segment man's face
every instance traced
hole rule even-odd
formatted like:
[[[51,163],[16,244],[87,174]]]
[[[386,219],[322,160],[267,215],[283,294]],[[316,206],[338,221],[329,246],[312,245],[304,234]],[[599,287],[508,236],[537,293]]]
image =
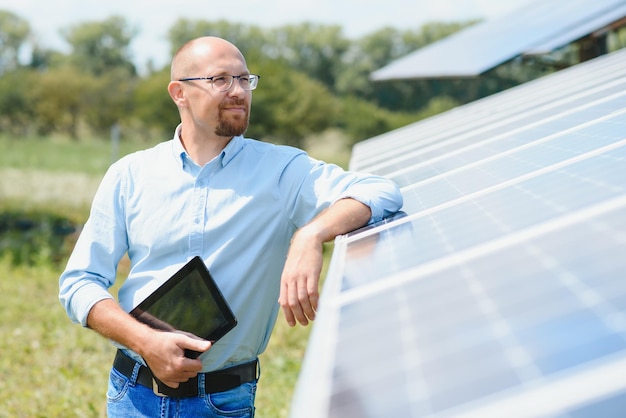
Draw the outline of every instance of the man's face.
[[[234,79],[230,88],[226,91],[219,91],[212,86],[211,81],[205,80],[196,80],[183,83],[188,101],[188,107],[195,124],[212,131],[215,135],[222,137],[230,137],[242,135],[248,128],[251,100],[251,91],[242,89],[238,79]],[[189,77],[213,77],[223,75],[232,75],[237,76],[249,74],[246,64],[239,54],[229,50],[219,51],[204,59],[205,65],[198,65],[197,74],[190,74]]]

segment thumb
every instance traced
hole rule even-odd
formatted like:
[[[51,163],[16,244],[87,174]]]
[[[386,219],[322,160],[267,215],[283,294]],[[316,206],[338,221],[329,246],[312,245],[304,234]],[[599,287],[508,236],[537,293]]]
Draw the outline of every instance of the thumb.
[[[201,352],[205,352],[210,348],[212,344],[210,341],[202,339],[201,338],[191,334],[185,334],[184,337],[179,344],[181,348]]]

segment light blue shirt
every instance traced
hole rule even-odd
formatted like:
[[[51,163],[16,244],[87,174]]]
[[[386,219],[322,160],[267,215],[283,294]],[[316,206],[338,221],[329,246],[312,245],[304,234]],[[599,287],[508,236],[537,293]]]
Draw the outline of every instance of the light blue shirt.
[[[396,185],[383,177],[345,171],[338,166],[317,161],[302,151],[291,147],[274,145],[238,136],[233,138],[217,157],[201,168],[193,162],[182,146],[177,129],[174,139],[126,156],[111,166],[105,175],[94,198],[90,214],[60,280],[60,300],[72,320],[86,326],[87,316],[94,303],[112,297],[108,289],[114,284],[118,262],[127,252],[131,262],[129,275],[119,290],[118,299],[122,308],[128,312],[196,254],[203,259],[238,319],[238,325],[202,356],[204,371],[214,370],[254,359],[266,348],[277,316],[280,279],[291,237],[295,231],[337,200],[350,197],[369,205],[373,223],[399,210],[403,199]],[[139,356],[130,352],[139,361]]]

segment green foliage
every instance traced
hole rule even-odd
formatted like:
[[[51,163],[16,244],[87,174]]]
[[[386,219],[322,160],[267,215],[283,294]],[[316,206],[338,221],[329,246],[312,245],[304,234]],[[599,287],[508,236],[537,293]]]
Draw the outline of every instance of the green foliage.
[[[24,135],[28,133],[33,120],[36,116],[34,105],[34,99],[30,89],[37,81],[38,76],[35,72],[28,70],[15,70],[6,73],[0,77],[0,131],[18,135]]]
[[[114,124],[128,120],[133,110],[132,96],[135,88],[134,86],[135,82],[128,70],[121,67],[112,68],[105,74],[98,77],[91,77],[91,84],[89,90],[90,94],[81,96],[81,105],[83,120],[98,135],[107,135]]]
[[[445,96],[438,96],[440,97],[435,97],[429,101],[427,106],[420,111],[419,115],[419,119],[425,119],[430,117],[444,112],[454,108],[460,105],[457,101],[449,97]]]
[[[83,105],[87,100],[96,83],[95,79],[88,74],[78,71],[75,67],[67,66],[51,70],[38,75],[37,82],[32,87],[31,93],[34,98],[38,134],[48,134],[54,132],[61,132],[74,138],[78,138],[78,126],[81,115],[84,109]]]
[[[415,121],[415,115],[396,113],[391,112],[371,103],[351,97],[346,97],[340,101],[334,125],[340,126],[351,139],[347,145],[353,145],[358,142],[379,134],[401,127],[411,122]]]
[[[275,62],[265,62],[258,67],[260,73],[268,75],[261,78],[259,88],[253,92],[253,97],[249,135],[260,139],[276,141],[298,147],[302,147],[304,138],[313,133],[323,131],[331,125],[335,114],[336,100],[326,87],[302,74],[287,68],[283,63]]]
[[[187,42],[195,38],[205,36],[217,36],[228,40],[237,46],[250,63],[257,60],[261,56],[260,51],[265,51],[268,45],[272,45],[271,34],[257,26],[237,23],[232,23],[224,20],[220,20],[213,22],[202,20],[194,20],[181,18],[173,24],[168,33],[168,37],[171,47],[170,53],[173,57],[177,50]]]
[[[132,118],[137,122],[149,128],[148,132],[155,131],[157,135],[171,136],[173,129],[180,121],[178,110],[167,92],[167,86],[170,80],[170,76],[169,67],[157,72],[155,72],[139,80],[134,90],[132,100],[134,109],[132,113]]]
[[[0,212],[0,258],[6,258],[15,265],[39,265],[43,263],[51,263],[57,267],[67,257],[66,237],[76,231],[76,226],[63,216],[53,213],[39,211],[29,212],[14,210]]]
[[[206,35],[220,36],[235,43],[246,56],[251,71],[262,75],[260,87],[253,93],[254,103],[248,136],[301,147],[307,137],[323,133],[329,129],[344,129],[350,143],[417,120],[421,111],[429,113],[437,107],[426,108],[433,97],[444,96],[452,98],[455,103],[463,103],[495,89],[501,85],[497,74],[484,85],[467,85],[457,82],[432,81],[373,83],[368,78],[372,71],[405,54],[460,29],[470,23],[430,23],[417,30],[405,31],[385,28],[357,40],[347,40],[339,26],[304,23],[266,29],[257,26],[231,22],[180,19],[168,30],[172,53],[190,39]],[[31,42],[32,58],[28,65],[7,73],[0,81],[0,130],[7,133],[48,135],[60,134],[77,139],[86,136],[106,137],[112,126],[120,126],[122,135],[142,138],[169,137],[179,120],[178,112],[166,90],[169,79],[167,67],[141,76],[136,75],[129,46],[137,32],[122,17],[113,16],[102,20],[82,23],[64,29],[62,33],[72,50],[66,55],[55,51],[43,50]],[[0,14],[15,25],[0,28],[0,40],[13,36],[7,51],[17,51],[28,43],[18,17]]]
[[[22,47],[26,40],[31,35],[30,26],[25,20],[11,12],[0,10],[0,74],[6,71],[10,71],[19,67],[19,54]]]
[[[474,23],[470,21],[465,23],[442,23],[434,22],[428,23],[417,30],[402,31],[389,27],[383,28],[365,36],[353,42],[349,49],[343,56],[343,67],[336,82],[335,89],[340,94],[350,95],[376,102],[384,106],[401,109],[412,109],[416,107],[412,104],[407,107],[401,96],[394,100],[397,93],[389,83],[374,84],[369,78],[371,73],[393,61]]]
[[[290,68],[320,82],[330,89],[334,88],[337,78],[342,70],[342,58],[350,46],[350,42],[343,36],[341,27],[308,23],[303,23],[296,25],[289,25],[273,30],[273,37],[272,49],[270,55],[284,60]]]
[[[73,65],[83,71],[99,76],[113,69],[122,68],[131,74],[135,74],[135,68],[132,62],[129,45],[137,32],[130,27],[124,18],[119,16],[112,16],[102,21],[82,23],[61,31],[67,42],[71,45],[73,52],[70,58]]]

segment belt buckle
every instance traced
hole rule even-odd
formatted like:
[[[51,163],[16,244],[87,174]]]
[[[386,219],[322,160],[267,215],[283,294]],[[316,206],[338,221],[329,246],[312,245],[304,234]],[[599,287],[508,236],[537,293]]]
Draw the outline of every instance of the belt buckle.
[[[167,397],[167,395],[161,392],[159,388],[159,386],[157,381],[153,376],[152,381],[152,386],[153,392],[156,396],[163,397]]]

